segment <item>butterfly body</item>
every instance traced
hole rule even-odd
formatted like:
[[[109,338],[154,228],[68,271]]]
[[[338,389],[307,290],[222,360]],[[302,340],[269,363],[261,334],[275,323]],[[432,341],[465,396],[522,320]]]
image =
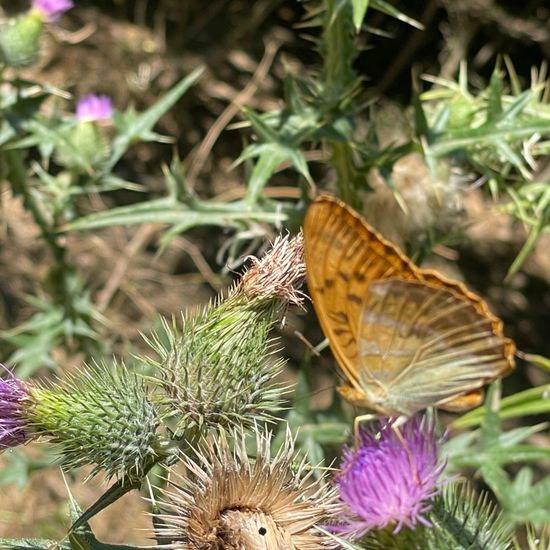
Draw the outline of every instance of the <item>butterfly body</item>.
[[[325,196],[316,200],[308,209],[304,226],[306,267],[308,285],[319,320],[333,352],[347,379],[339,391],[350,402],[386,415],[411,415],[424,408],[433,406],[456,410],[464,410],[482,402],[482,388],[485,383],[509,372],[513,367],[514,343],[503,336],[502,322],[490,312],[485,302],[459,282],[448,279],[433,271],[420,269],[396,247],[382,237],[362,218],[344,203],[332,197]]]

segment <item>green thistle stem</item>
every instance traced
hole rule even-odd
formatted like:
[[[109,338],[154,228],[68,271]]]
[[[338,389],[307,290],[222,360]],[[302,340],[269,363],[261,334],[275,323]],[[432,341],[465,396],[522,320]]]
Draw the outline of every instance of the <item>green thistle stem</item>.
[[[321,52],[323,56],[323,73],[324,109],[329,117],[343,117],[351,115],[350,108],[354,89],[359,79],[353,68],[353,62],[356,56],[356,51],[353,28],[351,4],[342,7],[341,2],[334,0],[325,0],[325,12],[323,22],[323,35],[321,45]],[[357,193],[357,185],[361,177],[355,165],[353,152],[348,141],[327,140],[332,153],[330,162],[337,174],[337,187],[338,195],[346,202],[357,209],[360,205]]]

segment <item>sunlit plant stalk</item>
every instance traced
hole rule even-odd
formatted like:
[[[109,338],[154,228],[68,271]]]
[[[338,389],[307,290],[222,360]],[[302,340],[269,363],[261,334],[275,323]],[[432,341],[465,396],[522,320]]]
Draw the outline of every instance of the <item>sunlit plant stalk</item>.
[[[323,18],[323,32],[320,47],[320,51],[323,58],[323,68],[321,76],[323,99],[325,103],[323,107],[328,117],[335,114],[341,116],[345,113],[351,115],[353,110],[353,100],[359,80],[357,75],[352,65],[357,53],[355,42],[351,6],[350,2],[344,5],[340,2],[335,0],[325,0],[325,10]],[[359,206],[356,187],[356,182],[359,175],[356,166],[353,152],[349,141],[338,141],[334,139],[328,139],[327,144],[331,152],[330,163],[336,172],[336,183],[339,196],[346,202],[356,208]]]

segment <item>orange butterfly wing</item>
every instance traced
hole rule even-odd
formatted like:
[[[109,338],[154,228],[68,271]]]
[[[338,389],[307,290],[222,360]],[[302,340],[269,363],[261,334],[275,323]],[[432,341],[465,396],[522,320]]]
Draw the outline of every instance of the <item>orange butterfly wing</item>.
[[[469,408],[483,399],[479,388],[486,382],[503,375],[513,368],[514,343],[503,336],[501,320],[491,314],[484,301],[460,283],[443,277],[434,271],[420,269],[395,246],[380,235],[346,204],[332,197],[322,196],[308,208],[304,225],[305,251],[308,285],[321,326],[347,379],[347,384],[339,389],[345,398],[354,403],[388,414],[397,412],[408,414],[428,406],[438,406],[452,410]],[[447,312],[452,322],[432,324],[429,330],[437,332],[438,337],[416,334],[427,322],[414,317],[423,304],[438,295],[438,302],[432,305],[432,309],[447,303],[454,305]],[[451,367],[445,370],[445,355],[440,350],[443,341],[459,330],[464,330],[465,339],[446,343],[454,346]],[[414,384],[422,380],[426,387],[423,394],[417,388],[408,406],[398,403],[400,392],[408,392],[408,378]],[[394,280],[385,290],[384,299],[377,302],[368,293],[371,283]],[[386,338],[386,343],[377,355],[364,350],[375,341]],[[438,376],[444,380],[440,386],[430,386],[431,376]],[[416,344],[423,346],[422,357],[417,357],[413,349]],[[395,337],[402,330],[409,331],[409,337]],[[396,345],[410,348],[409,352],[396,350]],[[378,310],[375,316],[370,310],[375,304]],[[461,317],[453,313],[455,309],[464,313]],[[402,284],[398,281],[418,283],[414,285]],[[460,329],[460,323],[466,324],[467,329]],[[431,308],[424,308],[427,313],[432,314]],[[399,308],[409,311],[406,316]]]

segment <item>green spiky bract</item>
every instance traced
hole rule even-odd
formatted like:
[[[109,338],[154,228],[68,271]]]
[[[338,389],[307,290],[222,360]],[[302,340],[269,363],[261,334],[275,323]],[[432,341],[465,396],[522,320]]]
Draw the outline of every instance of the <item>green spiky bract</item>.
[[[525,536],[523,538],[517,533],[514,543],[514,550],[550,550],[550,535],[547,524],[541,528],[543,529],[538,530],[532,525],[527,525]]]
[[[248,298],[242,293],[234,292],[224,301],[213,303],[193,316],[183,316],[180,327],[174,320],[171,324],[163,320],[162,329],[146,341],[156,353],[159,359],[145,359],[155,368],[157,381],[162,387],[166,396],[165,403],[176,419],[176,438],[186,437],[192,431],[200,432],[211,427],[229,429],[250,427],[256,422],[272,418],[273,413],[280,410],[282,387],[274,382],[284,363],[271,359],[272,346],[268,335],[274,322],[277,310],[277,300],[265,298]]]
[[[154,463],[162,459],[166,455],[165,445],[157,432],[159,418],[144,382],[120,364],[109,365],[102,363],[93,365],[68,376],[62,381],[47,387],[41,384],[32,390],[33,405],[30,409],[30,420],[33,430],[40,435],[48,437],[57,447],[62,459],[62,465],[68,469],[89,465],[94,466],[88,478],[103,470],[108,478],[116,477],[131,482],[142,479]]]
[[[405,548],[409,550],[504,550],[512,548],[511,526],[506,525],[502,517],[488,499],[487,494],[477,495],[464,483],[454,483],[446,486],[441,495],[435,498],[427,518],[432,523],[431,527],[420,525],[414,530],[403,528],[397,533],[393,533],[391,528],[384,530],[369,532],[360,547],[370,550],[401,550]]]

